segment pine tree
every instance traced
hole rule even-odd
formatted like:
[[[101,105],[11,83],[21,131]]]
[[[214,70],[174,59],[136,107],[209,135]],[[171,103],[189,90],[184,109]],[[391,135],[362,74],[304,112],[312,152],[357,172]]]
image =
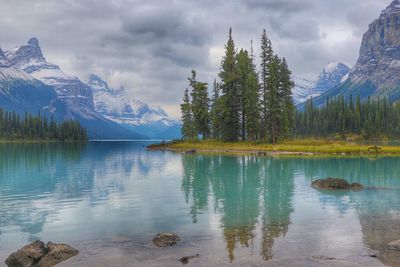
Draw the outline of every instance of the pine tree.
[[[240,100],[239,102],[240,95],[238,89],[237,83],[236,62],[236,56],[235,45],[232,36],[232,29],[230,29],[227,43],[225,47],[225,55],[222,60],[221,69],[219,76],[222,82],[221,87],[223,94],[221,98],[223,108],[222,115],[222,124],[221,133],[223,141],[232,141],[230,142],[238,141],[239,133],[239,120]]]
[[[189,93],[189,89],[188,91],[187,87],[184,93],[183,102],[181,105],[181,112],[182,116],[181,118],[182,122],[182,126],[181,130],[182,138],[186,140],[191,140],[195,139],[195,133],[194,128],[192,111],[190,98]]]

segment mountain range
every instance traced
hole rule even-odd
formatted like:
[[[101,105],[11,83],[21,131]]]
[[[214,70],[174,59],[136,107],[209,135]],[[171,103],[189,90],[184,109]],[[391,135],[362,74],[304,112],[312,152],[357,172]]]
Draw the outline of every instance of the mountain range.
[[[88,83],[84,83],[77,77],[66,73],[58,66],[48,62],[44,56],[36,38],[31,38],[27,43],[3,52],[0,47],[0,107],[10,111],[14,110],[21,114],[26,112],[37,113],[47,116],[52,116],[58,121],[70,119],[77,120],[86,128],[90,139],[123,139],[174,138],[179,137],[180,123],[172,119],[159,107],[151,108],[146,104],[137,100],[130,100],[123,90],[114,90],[109,88],[106,82],[92,74]],[[113,109],[116,105],[125,107],[126,103],[126,110],[117,109],[120,113]],[[99,79],[97,85],[95,77]],[[106,86],[101,89],[99,85]]]
[[[123,87],[116,89],[110,88],[106,81],[102,80],[99,76],[92,74],[89,78],[88,85],[92,88],[94,99],[96,112],[97,112],[106,118],[126,128],[142,134],[144,134],[150,138],[159,138],[172,139],[180,137],[180,123],[179,121],[168,116],[166,112],[159,106],[151,106],[139,100],[128,97],[124,88]]]
[[[359,53],[359,57],[355,65],[349,72],[348,76],[337,85],[318,96],[313,98],[313,102],[316,106],[320,106],[324,104],[328,98],[333,98],[339,95],[343,95],[347,100],[351,96],[358,97],[362,100],[370,99],[387,98],[392,101],[396,101],[400,100],[400,0],[394,0],[387,8],[382,11],[378,18],[373,21],[369,26],[363,37]],[[301,109],[305,106],[301,103],[297,106]]]

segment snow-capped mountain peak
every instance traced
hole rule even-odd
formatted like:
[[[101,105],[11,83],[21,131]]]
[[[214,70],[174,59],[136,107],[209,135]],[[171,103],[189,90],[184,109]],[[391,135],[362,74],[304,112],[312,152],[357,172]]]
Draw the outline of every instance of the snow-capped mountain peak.
[[[176,127],[175,135],[170,137],[179,137],[179,122],[172,118],[159,106],[151,106],[140,100],[130,98],[123,87],[116,89],[111,88],[107,83],[97,75],[93,74],[89,76],[88,86],[92,87],[96,111],[105,117],[128,128],[132,129],[147,136],[154,137],[160,137],[163,131],[167,131],[172,127]]]
[[[43,55],[40,47],[38,39],[34,37],[29,40],[27,44],[18,46],[5,52],[5,56],[12,62],[14,63],[15,67],[21,69],[30,73],[46,64],[46,60]]]
[[[1,47],[0,48],[0,67],[6,67],[10,65],[10,63],[6,57]]]
[[[323,94],[329,90],[335,87],[346,80],[349,76],[350,68],[345,64],[341,62],[337,61],[338,62],[332,62],[326,65],[323,70],[320,74],[317,81],[312,81],[304,79],[299,77],[293,76],[292,78],[295,84],[293,91],[293,97],[295,104],[302,103],[312,98],[315,98]]]
[[[350,69],[346,64],[339,62],[332,62],[327,65],[319,76],[315,89],[318,93],[322,94],[341,83],[342,79],[349,73]]]
[[[34,46],[39,47],[39,42],[37,38],[36,37],[32,37],[32,38],[28,40],[27,44],[30,45]]]
[[[59,66],[47,62],[46,58],[44,57],[37,38],[34,37],[29,40],[27,44],[18,46],[5,52],[5,55],[15,68],[22,70],[30,74],[35,78],[48,85],[54,87],[55,90],[59,98],[70,107],[85,111],[93,112],[94,110],[93,98],[91,89],[87,85],[83,83],[75,76],[64,73]]]

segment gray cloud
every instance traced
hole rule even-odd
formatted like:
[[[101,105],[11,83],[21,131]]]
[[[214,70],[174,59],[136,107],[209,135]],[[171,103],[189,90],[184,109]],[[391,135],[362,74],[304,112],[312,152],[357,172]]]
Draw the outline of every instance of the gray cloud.
[[[255,51],[258,55],[259,36],[263,28],[267,29],[277,53],[287,58],[290,66],[296,75],[314,78],[329,61],[341,60],[353,65],[357,57],[362,36],[368,26],[391,1],[387,0],[337,0],[333,1],[319,0],[206,0],[198,1],[176,0],[153,0],[149,1],[129,0],[37,0],[33,1],[17,0],[0,0],[0,44],[4,50],[25,42],[32,36],[38,37],[45,55],[48,60],[59,65],[68,72],[75,74],[84,79],[90,72],[98,73],[111,82],[114,87],[124,86],[132,96],[154,104],[161,104],[174,114],[178,114],[179,104],[183,90],[186,86],[186,78],[193,67],[197,70],[201,79],[210,83],[217,74],[229,26],[233,28],[234,38],[238,48],[243,47],[249,50],[250,40],[254,41]]]

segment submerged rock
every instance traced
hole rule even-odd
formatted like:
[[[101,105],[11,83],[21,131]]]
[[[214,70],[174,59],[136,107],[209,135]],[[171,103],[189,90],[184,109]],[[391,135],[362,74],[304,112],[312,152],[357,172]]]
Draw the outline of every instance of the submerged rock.
[[[183,257],[178,260],[184,265],[188,264],[189,262],[189,260],[197,258],[201,257],[200,256],[199,254],[195,254],[197,255],[187,256]]]
[[[361,184],[357,183],[353,183],[350,185],[350,189],[354,191],[362,191],[364,188],[365,187]]]
[[[364,189],[363,185],[362,185],[358,183],[353,183],[351,184],[347,181],[343,179],[337,178],[327,178],[325,179],[320,179],[312,182],[311,186],[316,189],[337,190],[347,190],[360,191]]]
[[[167,247],[172,246],[180,242],[180,240],[179,236],[173,233],[159,233],[153,239],[154,246],[155,245],[159,247]]]
[[[189,151],[185,151],[184,154],[195,154],[198,152],[195,150],[187,150]]]
[[[8,267],[51,267],[76,255],[80,252],[68,245],[64,244],[55,244],[48,242],[47,246],[41,241],[37,241],[33,243],[28,245],[13,253],[7,258],[5,262]]]
[[[389,243],[388,244],[388,248],[389,250],[400,251],[400,240],[395,240],[397,241],[393,241]]]
[[[336,189],[349,189],[350,187],[350,185],[346,180],[337,178],[325,178],[327,179],[322,179],[312,182],[312,187],[316,189],[327,189],[331,190]]]

